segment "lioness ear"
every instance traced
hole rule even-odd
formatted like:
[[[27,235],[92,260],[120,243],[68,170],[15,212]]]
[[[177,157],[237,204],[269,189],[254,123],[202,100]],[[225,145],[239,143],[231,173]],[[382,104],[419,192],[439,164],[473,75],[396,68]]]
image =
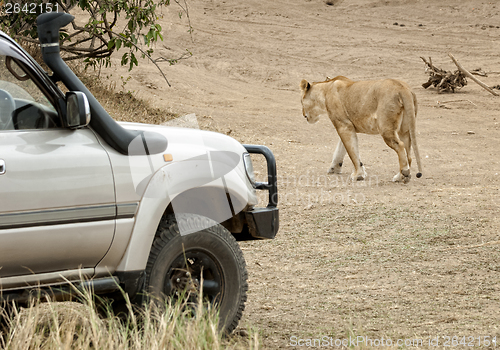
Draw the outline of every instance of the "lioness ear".
[[[311,86],[307,80],[303,79],[300,84],[300,86],[301,90],[305,92],[309,90]]]

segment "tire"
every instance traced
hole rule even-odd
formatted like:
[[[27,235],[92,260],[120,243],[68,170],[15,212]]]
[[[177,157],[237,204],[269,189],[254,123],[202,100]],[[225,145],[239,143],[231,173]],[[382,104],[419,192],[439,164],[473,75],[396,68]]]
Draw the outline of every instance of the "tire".
[[[176,296],[186,289],[199,288],[199,282],[203,273],[203,295],[219,312],[219,329],[229,334],[237,325],[244,309],[248,291],[246,264],[241,249],[231,233],[221,225],[208,218],[192,214],[176,214],[168,217],[160,223],[151,250],[146,269],[146,291],[154,297]],[[178,227],[182,227],[182,233],[187,228],[191,233],[181,235]]]

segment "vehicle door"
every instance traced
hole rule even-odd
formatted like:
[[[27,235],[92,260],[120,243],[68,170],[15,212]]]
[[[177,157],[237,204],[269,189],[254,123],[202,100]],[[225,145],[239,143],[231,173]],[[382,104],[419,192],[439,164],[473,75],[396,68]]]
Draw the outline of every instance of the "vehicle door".
[[[0,288],[7,288],[30,283],[50,282],[63,276],[68,276],[68,272],[83,271],[90,276],[94,267],[105,255],[113,239],[116,213],[114,185],[110,163],[107,154],[90,128],[71,130],[63,127],[55,98],[43,86],[44,82],[37,79],[37,72],[29,69],[29,64],[2,53],[0,44]]]

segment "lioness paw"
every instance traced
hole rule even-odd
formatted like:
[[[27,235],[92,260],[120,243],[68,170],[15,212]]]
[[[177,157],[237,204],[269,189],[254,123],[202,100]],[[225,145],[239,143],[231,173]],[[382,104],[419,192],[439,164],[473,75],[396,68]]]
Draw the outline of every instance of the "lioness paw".
[[[360,181],[365,180],[367,174],[366,173],[363,168],[363,171],[361,173],[357,174],[354,172],[351,174],[351,179],[354,181]]]
[[[331,167],[327,170],[328,175],[329,174],[341,174],[342,172],[342,167],[338,165]]]
[[[407,176],[403,175],[401,172],[397,174],[393,177],[393,182],[401,182],[405,183],[405,184],[409,182],[411,178],[411,176],[409,173]]]

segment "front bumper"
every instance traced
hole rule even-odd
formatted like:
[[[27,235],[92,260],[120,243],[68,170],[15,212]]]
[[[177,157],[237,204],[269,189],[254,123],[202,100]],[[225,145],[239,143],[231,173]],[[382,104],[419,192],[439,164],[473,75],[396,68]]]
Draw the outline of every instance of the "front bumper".
[[[245,212],[246,219],[248,226],[249,232],[252,237],[258,239],[271,239],[275,238],[279,228],[279,209],[275,207],[268,207],[264,208],[255,208],[252,210]]]
[[[267,163],[268,183],[260,182],[256,183],[256,189],[269,191],[269,199],[267,207],[263,208],[254,208],[245,212],[245,215],[250,235],[254,238],[259,239],[274,239],[279,229],[279,209],[277,208],[278,200],[276,161],[274,155],[268,147],[259,145],[243,145],[246,149],[248,153],[261,154],[265,157]]]

